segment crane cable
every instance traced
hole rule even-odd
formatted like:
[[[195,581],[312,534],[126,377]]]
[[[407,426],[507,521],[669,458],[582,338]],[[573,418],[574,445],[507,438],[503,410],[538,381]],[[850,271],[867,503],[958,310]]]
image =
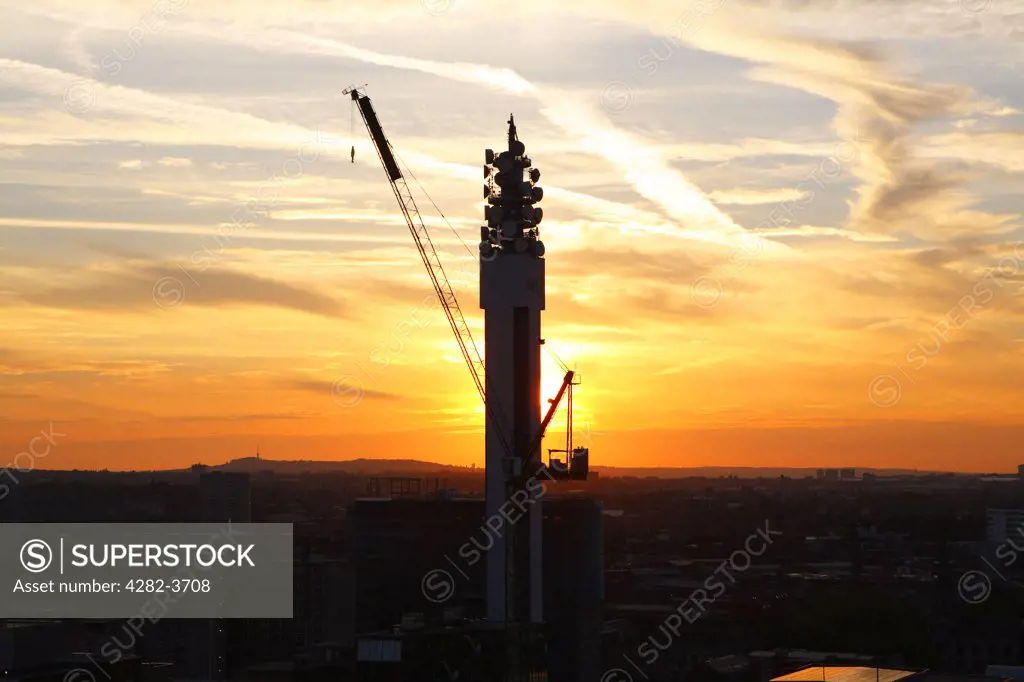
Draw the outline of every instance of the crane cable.
[[[355,120],[354,117],[356,105],[356,101],[353,99],[350,106],[350,146],[351,144],[350,153],[351,163],[354,163],[355,150],[354,143],[354,124]]]
[[[422,193],[428,200],[451,231],[469,254],[472,256],[476,255],[446,217],[443,212],[437,204],[432,198],[409,167],[393,147],[392,152],[405,171],[413,180]]]
[[[575,374],[567,387],[566,418],[566,443],[565,447],[567,463],[571,460],[572,455],[573,429],[573,395],[572,397],[573,386],[580,383]],[[549,345],[546,341],[543,346],[562,371],[567,373],[570,371],[568,366]],[[551,455],[549,450],[549,465]]]
[[[563,372],[569,372],[569,367],[561,359],[550,347],[545,340],[544,347],[545,349],[555,361]]]

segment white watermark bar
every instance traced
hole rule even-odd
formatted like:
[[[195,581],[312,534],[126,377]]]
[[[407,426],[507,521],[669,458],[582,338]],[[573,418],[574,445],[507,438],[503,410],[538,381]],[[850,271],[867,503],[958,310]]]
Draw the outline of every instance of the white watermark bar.
[[[291,523],[48,523],[0,524],[0,618],[129,618],[133,617],[202,618],[291,618],[293,605],[293,528]]]

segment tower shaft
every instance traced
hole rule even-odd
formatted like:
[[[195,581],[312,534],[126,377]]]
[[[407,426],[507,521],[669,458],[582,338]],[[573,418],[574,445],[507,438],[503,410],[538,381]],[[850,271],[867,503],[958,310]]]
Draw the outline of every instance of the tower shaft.
[[[510,118],[507,149],[496,156],[488,149],[486,172],[487,224],[481,231],[480,305],[485,311],[485,366],[487,411],[486,436],[486,510],[488,519],[504,519],[487,556],[487,616],[490,621],[524,624],[542,622],[541,483],[533,476],[542,464],[536,441],[541,422],[541,313],[545,306],[545,266],[543,245],[538,238],[537,224],[542,212],[533,206],[543,194],[533,183],[538,177]]]

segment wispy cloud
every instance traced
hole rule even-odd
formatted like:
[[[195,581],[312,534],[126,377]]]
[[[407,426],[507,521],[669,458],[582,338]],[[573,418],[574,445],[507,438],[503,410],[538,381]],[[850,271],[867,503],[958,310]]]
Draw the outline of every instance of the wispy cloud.
[[[38,306],[79,310],[93,310],[119,313],[160,312],[154,302],[154,282],[172,279],[183,282],[189,275],[175,266],[163,264],[149,264],[81,274],[74,283],[20,291],[22,301]],[[268,278],[223,268],[210,268],[202,272],[202,283],[189,289],[188,298],[190,304],[206,306],[257,305],[287,309],[331,317],[339,317],[345,313],[346,305],[341,301],[324,293],[304,289]]]

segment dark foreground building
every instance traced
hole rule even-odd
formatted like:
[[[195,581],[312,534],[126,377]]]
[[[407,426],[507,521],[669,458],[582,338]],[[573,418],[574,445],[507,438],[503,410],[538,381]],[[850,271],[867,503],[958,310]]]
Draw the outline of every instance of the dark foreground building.
[[[457,670],[464,679],[488,679],[490,669],[501,670],[504,630],[485,623],[485,554],[509,520],[485,519],[482,499],[365,499],[355,502],[351,511],[356,597],[357,664],[361,680],[405,679],[445,679]],[[598,501],[581,497],[543,498],[544,522],[543,564],[545,624],[536,638],[526,637],[524,646],[552,682],[590,681],[600,677],[598,654],[603,593],[602,572],[602,507]],[[426,672],[417,663],[431,659],[444,669]]]

